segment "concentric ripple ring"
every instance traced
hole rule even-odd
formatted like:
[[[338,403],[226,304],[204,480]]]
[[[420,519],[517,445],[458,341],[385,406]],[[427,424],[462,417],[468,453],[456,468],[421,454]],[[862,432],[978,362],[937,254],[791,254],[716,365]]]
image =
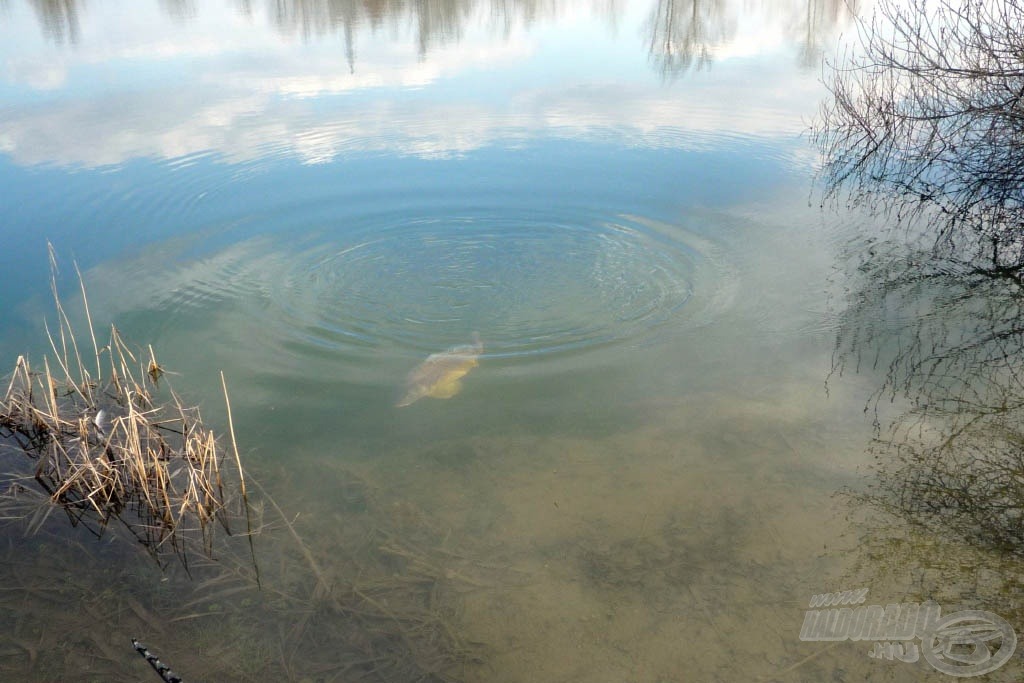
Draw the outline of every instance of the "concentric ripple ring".
[[[396,347],[411,354],[428,353],[445,347],[476,330],[487,340],[488,356],[517,356],[552,353],[610,343],[642,335],[676,316],[692,297],[696,253],[684,244],[673,242],[626,217],[582,223],[548,217],[515,220],[483,216],[450,216],[354,226],[335,234],[324,234],[286,259],[287,268],[270,292],[298,342],[328,349],[343,347]]]

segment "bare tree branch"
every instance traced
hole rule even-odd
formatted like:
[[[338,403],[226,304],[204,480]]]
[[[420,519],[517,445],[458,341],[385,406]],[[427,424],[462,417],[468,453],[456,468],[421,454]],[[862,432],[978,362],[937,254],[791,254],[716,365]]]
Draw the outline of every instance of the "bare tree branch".
[[[827,197],[887,214],[903,227],[926,229],[940,253],[987,258],[994,266],[1020,271],[1024,265],[1024,8],[1019,0],[938,0],[912,0],[909,6],[883,0],[875,17],[859,22],[858,45],[826,67],[826,84],[832,96],[820,111],[811,133],[825,160],[819,175]]]

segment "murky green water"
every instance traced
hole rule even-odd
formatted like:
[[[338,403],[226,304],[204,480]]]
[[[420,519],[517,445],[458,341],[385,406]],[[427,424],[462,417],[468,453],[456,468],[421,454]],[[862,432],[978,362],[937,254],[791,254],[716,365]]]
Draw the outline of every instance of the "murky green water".
[[[59,255],[64,300],[77,305],[72,260],[81,267],[94,321],[115,323],[133,343],[153,346],[178,390],[222,432],[226,425],[217,370],[228,377],[236,432],[247,468],[281,507],[257,503],[265,527],[255,546],[265,588],[255,591],[243,544],[222,551],[217,564],[197,563],[191,581],[173,565],[165,573],[114,532],[98,542],[54,514],[31,536],[17,520],[4,530],[0,678],[7,680],[157,680],[127,640],[138,636],[188,681],[822,681],[947,679],[930,666],[868,658],[866,642],[801,642],[804,613],[813,594],[868,586],[875,604],[935,598],[948,609],[986,609],[1020,617],[1019,592],[1004,558],[935,545],[881,525],[837,490],[865,486],[873,423],[863,410],[885,367],[828,378],[849,282],[843,248],[867,219],[819,211],[808,199],[817,156],[802,134],[821,97],[820,60],[851,27],[848,6],[831,2],[491,2],[55,2],[13,0],[0,4],[0,304],[0,362],[47,353],[42,318],[50,314],[47,239]],[[468,342],[477,331],[484,351],[455,396],[398,407],[407,374],[429,355]],[[1018,659],[989,680],[1017,680]],[[965,585],[980,563],[993,576]]]

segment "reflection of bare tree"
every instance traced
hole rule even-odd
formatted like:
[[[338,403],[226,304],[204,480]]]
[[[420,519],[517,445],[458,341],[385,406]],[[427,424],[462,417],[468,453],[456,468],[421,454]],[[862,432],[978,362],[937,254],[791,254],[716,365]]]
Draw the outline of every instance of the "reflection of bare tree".
[[[1024,282],[1002,269],[975,262],[936,258],[929,252],[886,256],[881,245],[871,244],[854,272],[856,284],[843,320],[835,354],[839,371],[852,363],[886,369],[876,400],[906,398],[912,405],[881,434],[874,447],[877,457],[876,487],[865,499],[934,534],[951,535],[977,546],[1024,555]]]
[[[420,57],[425,56],[431,49],[458,41],[463,35],[465,23],[483,1],[492,27],[501,36],[507,38],[515,26],[528,27],[540,19],[557,14],[560,0],[263,0],[268,15],[281,32],[300,36],[304,39],[335,34],[341,34],[350,68],[354,69],[356,29],[360,27],[400,29],[410,23],[416,27],[416,39]],[[729,7],[730,0],[658,0],[648,21],[649,49],[652,62],[665,77],[674,77],[694,68],[701,71],[712,63],[712,48],[732,38],[736,31],[737,11]],[[824,44],[828,43],[836,27],[857,6],[854,0],[806,0],[805,16],[791,22],[801,47],[801,63],[811,66],[817,65]],[[78,15],[86,0],[26,0],[34,7],[46,35],[58,43],[76,43],[79,31]],[[196,0],[159,0],[159,5],[167,15],[178,21],[186,21],[196,16]],[[613,31],[622,10],[622,0],[591,0],[591,10],[606,19]],[[233,0],[233,5],[240,14],[251,18],[262,0]],[[775,13],[790,14],[792,9],[790,0],[762,0]],[[0,10],[8,5],[9,0],[0,0]]]
[[[443,45],[459,41],[462,33],[462,24],[476,3],[472,0],[411,0],[410,5],[418,25],[417,38],[420,57],[425,56],[432,43]]]
[[[160,0],[160,5],[165,12],[171,17],[179,21],[185,21],[194,17],[196,13],[196,8],[194,0]]]
[[[528,26],[539,19],[557,13],[559,0],[264,0],[268,16],[282,33],[298,35],[305,39],[341,33],[350,67],[354,68],[356,29],[365,25],[373,29],[388,28],[397,31],[410,24],[416,28],[416,43],[421,57],[425,56],[430,50],[460,40],[469,17],[482,1],[487,3],[493,26],[507,36],[516,24]],[[79,31],[78,13],[86,0],[25,0],[34,7],[46,36],[58,43],[76,43]],[[195,17],[197,6],[195,0],[159,0],[160,6],[169,17],[183,21]],[[595,0],[595,9],[606,15],[619,12],[618,0]],[[260,0],[235,0],[234,5],[238,12],[251,17]],[[9,0],[0,0],[1,9]]]
[[[352,0],[268,0],[268,12],[276,26],[287,33],[299,33],[304,39],[335,31],[347,13],[343,11],[343,6],[353,4]]]
[[[911,401],[911,409],[897,420],[878,443],[878,486],[871,499],[919,526],[1004,552],[1024,555],[1024,232],[1021,227],[1024,216],[1024,129],[1019,109],[1024,90],[1020,64],[1024,41],[1024,3],[941,0],[937,2],[882,0],[874,22],[861,24],[862,55],[832,70],[829,86],[834,97],[824,106],[814,134],[826,160],[822,178],[830,194],[848,193],[852,203],[884,215],[890,223],[921,234],[925,249],[887,257],[876,244],[870,245],[854,273],[855,288],[837,346],[838,364],[867,360],[886,371],[877,399],[902,397]]]
[[[77,44],[79,36],[79,0],[29,0],[38,17],[43,29],[44,34],[58,44]]]
[[[797,38],[800,47],[799,58],[802,67],[817,68],[821,63],[825,45],[831,45],[836,28],[851,15],[855,15],[858,7],[858,0],[806,0],[806,10],[805,15],[799,26],[800,34]]]
[[[304,39],[338,32],[342,33],[346,58],[350,71],[354,71],[355,54],[354,33],[355,27],[366,19],[370,19],[370,24],[376,26],[380,17],[384,16],[391,10],[387,5],[388,0],[293,0],[268,0],[268,12],[278,29],[285,33],[297,33]]]
[[[880,0],[876,17],[860,25],[861,43],[855,56],[830,70],[826,80],[832,96],[822,108],[813,135],[826,159],[821,178],[832,197],[841,194],[857,205],[884,212],[906,227],[921,227],[931,232],[937,249],[952,254],[969,252],[992,260],[1009,271],[1024,273],[1024,119],[1021,115],[1024,84],[1020,55],[1024,54],[1024,3],[1014,0],[993,3],[985,0]],[[955,243],[959,253],[946,248]]]
[[[526,26],[530,26],[536,21],[546,16],[554,16],[557,12],[558,0],[490,0],[489,5],[492,24],[506,39],[519,21]],[[614,6],[601,13],[606,15],[616,11]],[[602,0],[614,4],[615,0]]]
[[[411,17],[417,28],[417,42],[420,55],[424,56],[432,47],[456,41],[461,37],[463,25],[477,0],[269,0],[270,15],[281,31],[288,33],[297,33],[305,38],[339,32],[343,33],[350,65],[354,60],[355,47],[352,42],[355,28],[364,23],[376,28],[390,18],[396,25],[402,17]]]
[[[692,67],[701,70],[710,66],[712,59],[711,50],[716,44],[726,41],[736,32],[735,17],[727,13],[727,0],[659,0],[648,22],[650,35],[649,48],[650,58],[665,77],[670,78],[683,74]]]

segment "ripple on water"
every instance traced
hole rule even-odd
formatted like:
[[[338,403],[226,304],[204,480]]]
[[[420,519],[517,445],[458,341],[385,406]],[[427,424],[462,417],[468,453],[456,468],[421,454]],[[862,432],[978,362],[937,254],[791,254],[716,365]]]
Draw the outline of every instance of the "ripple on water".
[[[132,281],[143,282],[146,272],[156,282],[135,288],[148,297],[133,307],[156,313],[163,329],[175,334],[206,325],[224,314],[232,338],[217,338],[264,368],[293,372],[309,358],[329,358],[352,369],[345,375],[369,377],[382,358],[418,358],[467,341],[474,330],[481,334],[487,358],[538,359],[621,344],[642,344],[714,321],[732,302],[736,282],[717,244],[694,231],[632,215],[605,216],[577,211],[511,218],[486,213],[446,215],[441,211],[412,219],[408,213],[349,215],[343,226],[264,233],[245,230],[221,249],[199,256],[187,256],[190,241],[155,251],[133,270]],[[125,263],[120,265],[117,280],[124,276]]]
[[[479,331],[484,338],[488,356],[517,357],[575,350],[645,336],[676,317],[692,298],[700,254],[689,245],[665,238],[633,219],[580,221],[551,216],[521,219],[463,216],[385,222],[347,230],[341,235],[321,235],[318,242],[292,253],[276,287],[271,288],[276,306],[293,337],[291,346],[308,345],[329,349],[345,346],[388,347],[413,356],[436,351]]]

